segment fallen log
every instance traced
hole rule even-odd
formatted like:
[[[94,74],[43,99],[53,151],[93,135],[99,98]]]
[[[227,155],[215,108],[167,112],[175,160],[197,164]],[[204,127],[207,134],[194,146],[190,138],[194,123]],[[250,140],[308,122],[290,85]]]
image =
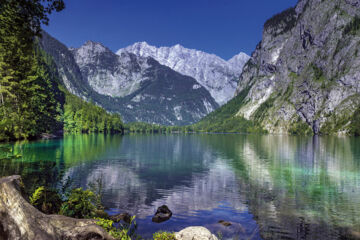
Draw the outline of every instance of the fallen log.
[[[113,238],[102,228],[96,224],[95,220],[89,219],[76,219],[58,215],[47,215],[39,211],[34,207],[24,198],[21,177],[19,176],[8,176],[0,179],[0,240],[53,240],[57,239],[72,240],[113,240]]]

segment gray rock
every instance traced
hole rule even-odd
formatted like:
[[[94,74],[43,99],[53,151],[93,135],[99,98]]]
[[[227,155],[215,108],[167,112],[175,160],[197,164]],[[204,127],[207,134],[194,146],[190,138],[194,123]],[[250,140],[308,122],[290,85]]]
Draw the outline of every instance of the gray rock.
[[[109,217],[109,219],[115,222],[116,223],[121,222],[119,221],[124,221],[126,223],[130,224],[131,220],[131,215],[127,213],[123,213],[115,215]]]
[[[96,224],[96,220],[86,219],[75,219],[58,215],[46,215],[40,212],[24,199],[21,193],[21,188],[22,184],[20,176],[11,176],[0,179],[0,239],[23,240],[54,240],[58,239],[79,240],[85,240],[113,239],[106,231]]]
[[[165,205],[163,205],[158,208],[153,218],[152,219],[153,222],[160,223],[169,220],[171,218],[172,214],[171,210]]]
[[[238,109],[237,115],[260,122],[263,127],[271,133],[286,133],[300,124],[316,134],[326,133],[350,133],[352,125],[359,124],[352,122],[352,118],[360,106],[360,75],[358,70],[360,65],[360,26],[353,24],[356,17],[360,15],[359,0],[334,0],[330,1],[308,0],[300,0],[295,8],[284,12],[267,21],[262,40],[253,53],[240,78],[236,94],[250,88],[245,99]]]
[[[193,226],[195,227],[189,227],[184,229],[179,232],[175,233],[175,238],[178,240],[218,240],[218,238],[207,229],[203,227],[197,226]]]
[[[228,227],[232,225],[233,224],[227,221],[221,220],[219,221],[218,222],[218,223],[226,227]]]

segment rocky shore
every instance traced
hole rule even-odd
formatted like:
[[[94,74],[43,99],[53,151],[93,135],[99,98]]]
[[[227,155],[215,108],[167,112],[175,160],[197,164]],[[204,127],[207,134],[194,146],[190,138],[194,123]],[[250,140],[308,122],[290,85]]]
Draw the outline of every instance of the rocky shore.
[[[39,211],[28,202],[23,190],[23,184],[20,176],[13,176],[0,178],[0,240],[54,240],[58,239],[75,240],[113,240],[114,238],[107,233],[104,229],[96,224],[96,220],[88,219],[79,219],[71,218],[60,215],[47,215]],[[189,227],[175,234],[176,239],[181,240],[217,240],[217,237],[204,227]]]

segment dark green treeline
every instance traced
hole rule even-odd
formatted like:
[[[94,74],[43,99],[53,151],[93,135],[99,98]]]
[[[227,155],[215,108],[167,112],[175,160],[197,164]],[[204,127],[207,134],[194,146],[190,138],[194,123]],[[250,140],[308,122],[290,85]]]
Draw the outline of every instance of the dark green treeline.
[[[37,39],[41,36],[41,24],[49,24],[48,16],[51,12],[63,10],[65,6],[63,0],[0,0],[0,128],[0,141],[35,138],[44,133],[56,133],[64,131],[77,132],[89,132],[122,131],[122,123],[119,116],[106,113],[103,109],[92,105],[70,94],[62,87],[58,77],[56,66],[50,57],[40,49]]]

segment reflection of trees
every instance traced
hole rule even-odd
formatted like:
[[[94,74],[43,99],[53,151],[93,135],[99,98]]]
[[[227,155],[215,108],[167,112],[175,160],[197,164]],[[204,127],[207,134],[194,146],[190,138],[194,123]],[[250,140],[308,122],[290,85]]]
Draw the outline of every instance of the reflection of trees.
[[[59,163],[61,158],[62,153],[59,147],[58,142],[54,142],[51,146],[47,146],[47,141],[42,142],[19,142],[12,145],[12,151],[15,155],[20,154],[22,157],[14,159],[6,159],[0,161],[0,176],[21,175],[27,191],[29,193],[33,192],[37,186],[42,186],[53,187],[60,178],[61,180],[61,172]]]
[[[21,175],[24,183],[28,192],[32,192],[38,186],[56,187],[63,178],[64,172],[68,167],[87,161],[94,161],[106,151],[119,146],[121,139],[120,135],[113,136],[109,135],[82,135],[71,135],[67,136],[63,139],[46,141],[26,142],[17,142],[11,146],[13,154],[20,154],[22,157],[18,159],[5,160],[1,160],[0,165],[0,176],[16,175]]]
[[[354,145],[359,144],[359,139],[327,137],[306,138],[286,136],[249,136],[231,140],[236,142],[237,146],[225,153],[238,176],[242,191],[248,201],[250,210],[255,216],[261,228],[261,233],[264,238],[273,238],[277,239],[282,237],[299,238],[324,239],[338,238],[347,234],[347,229],[360,230],[360,183],[359,155],[354,157]]]

